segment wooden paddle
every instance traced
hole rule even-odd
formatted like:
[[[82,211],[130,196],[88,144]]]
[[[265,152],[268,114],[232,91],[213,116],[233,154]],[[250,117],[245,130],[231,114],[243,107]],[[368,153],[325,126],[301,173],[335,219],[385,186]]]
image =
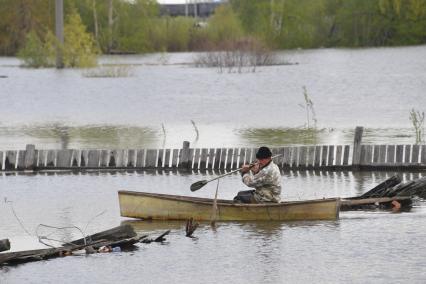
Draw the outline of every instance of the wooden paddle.
[[[221,178],[232,174],[241,170],[242,168],[241,166],[241,168],[234,170],[222,175],[216,177],[209,180],[202,180],[194,183],[190,186],[190,190],[193,192],[198,190],[200,189],[208,183],[210,182]],[[273,159],[282,155],[283,154],[279,154],[274,156],[270,159]],[[255,164],[255,162],[253,162],[249,164],[250,168],[254,166]]]

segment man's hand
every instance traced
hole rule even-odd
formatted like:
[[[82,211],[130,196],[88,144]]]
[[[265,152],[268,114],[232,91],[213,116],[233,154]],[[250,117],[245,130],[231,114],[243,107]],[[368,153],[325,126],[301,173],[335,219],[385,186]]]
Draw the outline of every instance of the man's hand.
[[[240,174],[244,174],[246,173],[250,170],[251,166],[252,165],[243,165],[240,171],[242,173]]]
[[[251,170],[253,174],[257,174],[258,173],[260,169],[260,165],[258,163],[254,164],[251,168]]]

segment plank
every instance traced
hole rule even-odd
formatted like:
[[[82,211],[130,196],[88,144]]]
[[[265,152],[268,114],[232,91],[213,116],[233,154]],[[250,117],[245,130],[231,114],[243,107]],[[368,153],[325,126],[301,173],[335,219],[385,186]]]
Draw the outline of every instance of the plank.
[[[46,167],[51,168],[52,168],[56,166],[56,150],[48,150],[46,163]]]
[[[192,169],[194,160],[195,149],[194,148],[190,148],[189,150],[188,163],[188,168],[191,169]]]
[[[226,159],[227,149],[223,148],[221,150],[220,161],[219,165],[219,169],[225,169],[226,163],[225,165]]]
[[[238,163],[239,154],[239,150],[238,148],[234,148],[233,159],[231,169],[237,169]]]
[[[245,158],[247,150],[246,148],[241,148],[239,154],[238,168],[240,168],[244,165],[245,161]]]
[[[87,167],[90,168],[98,168],[100,163],[100,150],[94,149],[88,151],[88,158]]]
[[[5,170],[14,170],[16,169],[17,159],[17,151],[15,150],[11,150],[13,151],[6,151],[5,163],[4,164]]]
[[[179,162],[178,167],[181,168],[189,168],[189,158],[190,150],[189,148],[190,144],[188,141],[184,141],[183,144],[183,146],[180,152],[179,153]]]
[[[194,158],[193,169],[199,169],[200,161],[201,150],[200,148],[196,148],[194,154]]]
[[[327,164],[329,166],[333,166],[335,161],[335,149],[334,145],[329,145],[328,151],[328,155]]]
[[[109,150],[104,149],[100,151],[100,167],[102,168],[109,167]]]
[[[32,170],[37,164],[37,150],[36,150],[34,145],[32,144],[27,144],[26,147],[24,159],[24,169],[28,170]]]
[[[80,167],[87,167],[88,163],[88,150],[82,150],[81,153],[80,163]]]
[[[404,150],[404,162],[406,165],[410,164],[411,160],[411,145],[405,145],[404,148],[405,152]]]
[[[72,167],[79,167],[80,165],[80,158],[81,160],[80,150],[74,149],[73,151],[72,149],[71,166]]]
[[[299,147],[298,148],[298,167],[302,167],[302,168],[306,167],[306,157],[307,147],[305,146],[301,146]]]
[[[328,156],[328,147],[327,145],[323,145],[322,148],[322,153],[320,166],[322,167],[327,166]]]
[[[115,167],[120,168],[122,168],[126,166],[126,152],[122,149],[118,150],[112,150],[110,153],[110,161],[111,163],[111,158],[114,158],[115,162]]]
[[[232,148],[231,148],[227,150],[227,154],[226,167],[225,165],[226,169],[226,170],[230,170],[232,167],[232,163],[233,153],[234,149]]]
[[[422,165],[426,165],[426,145],[421,145],[421,163]]]
[[[133,149],[129,149],[125,152],[127,152],[127,160],[126,167],[130,168],[134,168],[136,165],[136,151]]]
[[[173,168],[177,168],[178,166],[178,158],[180,154],[179,151],[181,150],[177,149],[173,149],[172,153],[172,157],[171,166]]]
[[[420,158],[419,160],[420,156],[420,145],[412,145],[412,159],[411,163],[416,165],[417,163],[418,165]]]
[[[145,153],[145,149],[138,149],[136,152],[136,166],[137,168],[141,168],[145,167],[145,157],[146,159]],[[175,166],[177,166],[177,155],[176,158],[176,162]],[[177,148],[176,151],[178,151]]]
[[[344,146],[343,161],[342,163],[344,166],[349,165],[349,160],[350,146],[348,145],[346,145]]]
[[[19,170],[23,170],[25,167],[25,155],[26,151],[24,150],[19,150],[18,152],[18,156],[17,169]]]
[[[46,163],[47,155],[48,150],[39,150],[38,160],[38,164],[37,162],[39,168],[43,168],[46,167]]]
[[[337,147],[336,145],[336,152],[335,157],[336,157],[335,161],[335,165],[337,166],[341,166],[342,164],[343,147],[342,145],[338,145]]]
[[[208,162],[207,167],[209,170],[213,169],[214,165],[215,154],[215,150],[214,148],[210,148],[209,151],[208,158]]]
[[[364,165],[371,165],[372,161],[372,157],[373,153],[372,154],[373,146],[374,145],[362,145],[363,150],[361,164]]]
[[[321,163],[321,153],[322,147],[320,146],[315,146],[315,151],[313,165],[315,168],[319,167]]]
[[[3,162],[4,158],[3,160],[4,156],[3,151],[0,151],[0,170],[3,170],[3,164],[4,164]]]
[[[394,145],[388,145],[387,148],[387,159],[386,164],[387,164],[391,165],[395,163],[395,150],[396,146]]]
[[[281,170],[282,166],[283,168],[284,152],[284,147],[279,147],[281,148],[278,148],[277,154],[280,154],[280,156],[275,159],[275,162]]]
[[[403,155],[404,145],[397,145],[396,148],[396,162],[398,165],[402,165],[403,159]]]
[[[291,147],[290,150],[290,165],[289,163],[290,168],[292,168],[297,167],[298,159],[298,147]]]
[[[201,148],[200,160],[200,164],[199,168],[202,170],[205,170],[207,166],[208,153],[208,149],[204,148],[202,150]]]
[[[245,147],[247,148],[243,148],[245,149],[245,153],[243,162],[241,166],[244,165],[249,164],[251,161],[252,153],[253,149],[251,148]]]
[[[374,145],[373,148],[373,162],[371,163],[376,164],[380,163],[379,162],[380,154],[380,145]]]
[[[217,148],[215,152],[215,159],[213,167],[214,170],[216,170],[220,168],[220,162],[222,154],[222,149],[218,148]]]
[[[71,166],[71,162],[73,150],[66,149],[64,150],[58,150],[57,155],[57,163],[56,167],[61,168],[70,168]]]
[[[164,149],[159,149],[158,152],[157,160],[157,164],[156,167],[159,168],[164,168]]]
[[[386,145],[379,145],[379,158],[378,163],[383,165],[384,164],[386,163],[386,159],[387,147]]]
[[[315,159],[315,146],[308,146],[307,149],[307,167],[309,168],[313,168]]]
[[[148,168],[155,168],[156,164],[158,151],[155,149],[147,149],[146,154],[146,162],[145,167]]]
[[[356,167],[356,166],[360,165],[360,164],[362,160],[361,154],[362,152],[362,137],[364,128],[362,127],[356,127],[354,137],[353,152],[352,165]]]
[[[166,149],[165,151],[164,166],[165,168],[169,168],[171,167],[170,164],[170,160],[172,152],[171,149]]]

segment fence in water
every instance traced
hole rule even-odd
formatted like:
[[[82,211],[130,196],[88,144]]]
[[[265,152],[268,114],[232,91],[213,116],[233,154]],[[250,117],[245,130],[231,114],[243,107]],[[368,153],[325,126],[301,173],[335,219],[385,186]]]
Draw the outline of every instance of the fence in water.
[[[116,150],[98,149],[79,150],[75,149],[53,150],[37,150],[34,145],[27,145],[25,150],[0,151],[0,169],[4,171],[35,170],[76,170],[99,169],[181,169],[204,170],[232,170],[240,167],[255,160],[255,155],[257,148],[191,148],[189,142],[184,141],[182,149],[120,149]],[[395,168],[415,168],[419,169],[426,168],[426,145],[369,145],[361,144],[363,128],[357,126],[353,145],[323,145],[275,147],[271,149],[274,155],[281,154],[273,160],[281,169],[325,169],[329,170]]]

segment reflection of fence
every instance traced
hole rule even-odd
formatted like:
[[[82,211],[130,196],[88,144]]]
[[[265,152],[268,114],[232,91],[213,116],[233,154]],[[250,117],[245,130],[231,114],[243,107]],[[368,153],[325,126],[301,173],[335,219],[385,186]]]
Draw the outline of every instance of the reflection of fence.
[[[27,145],[26,150],[0,152],[0,169],[8,171],[21,170],[70,169],[80,170],[89,169],[147,169],[151,168],[166,169],[172,168],[203,170],[229,170],[238,168],[242,165],[255,160],[256,148],[190,148],[189,142],[184,142],[182,149],[143,149],[109,150],[36,150],[34,145]],[[280,147],[272,148],[273,155],[282,154],[273,161],[284,169],[341,169],[386,168],[426,168],[426,145],[361,145],[363,128],[357,127],[355,134],[354,145],[325,145]]]

